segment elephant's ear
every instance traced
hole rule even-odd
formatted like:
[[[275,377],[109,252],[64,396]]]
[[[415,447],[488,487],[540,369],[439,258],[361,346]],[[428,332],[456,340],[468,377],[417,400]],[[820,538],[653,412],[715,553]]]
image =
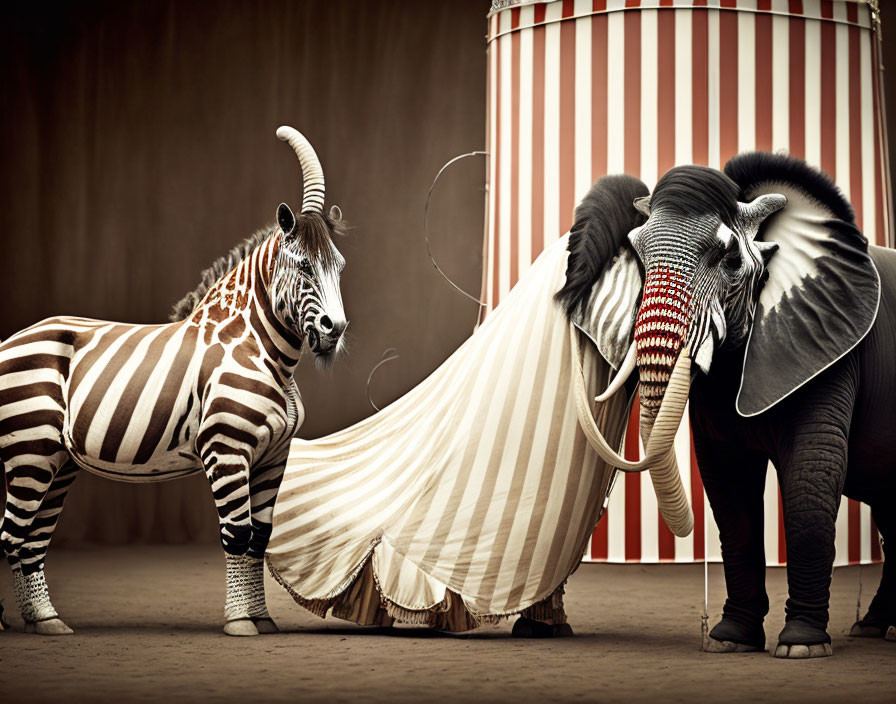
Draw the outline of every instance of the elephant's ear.
[[[648,195],[648,189],[639,179],[625,175],[603,176],[596,182],[576,210],[574,224],[570,231],[566,281],[555,297],[565,308],[568,316],[597,346],[603,357],[615,368],[619,367],[629,347],[642,285],[642,277],[637,257],[627,237],[630,232],[644,224],[646,201],[640,200],[641,211],[635,205],[635,200]]]
[[[780,247],[768,264],[768,278],[761,291],[745,353],[743,373],[736,408],[743,417],[760,414],[812,379],[855,347],[869,331],[876,317],[880,298],[880,277],[868,254],[868,241],[855,226],[852,208],[829,177],[800,160],[780,154],[752,153],[735,157],[725,166],[725,173],[741,187],[741,201],[750,201],[762,195],[773,193],[785,195],[788,204],[762,222],[756,239]]]

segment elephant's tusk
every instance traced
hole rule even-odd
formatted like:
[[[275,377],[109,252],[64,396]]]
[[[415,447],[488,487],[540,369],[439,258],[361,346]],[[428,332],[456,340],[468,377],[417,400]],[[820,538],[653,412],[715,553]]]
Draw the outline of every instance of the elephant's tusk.
[[[635,368],[636,364],[636,344],[633,340],[628,351],[620,367],[618,372],[606,389],[606,390],[596,397],[595,401],[601,403],[605,402],[615,394],[625,383]]]

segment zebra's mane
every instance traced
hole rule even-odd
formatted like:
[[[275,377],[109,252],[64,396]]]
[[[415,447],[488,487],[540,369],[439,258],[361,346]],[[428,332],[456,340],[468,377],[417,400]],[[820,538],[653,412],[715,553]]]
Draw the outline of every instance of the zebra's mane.
[[[186,319],[195,309],[199,302],[204,298],[210,287],[222,277],[236,267],[240,261],[248,256],[278,230],[274,225],[257,231],[249,237],[240,242],[224,255],[220,257],[202,272],[200,282],[194,290],[188,293],[174,305],[169,319],[174,322]]]

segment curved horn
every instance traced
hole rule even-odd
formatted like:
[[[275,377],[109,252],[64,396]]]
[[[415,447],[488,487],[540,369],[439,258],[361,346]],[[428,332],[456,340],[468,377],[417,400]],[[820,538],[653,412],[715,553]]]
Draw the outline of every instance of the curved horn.
[[[278,138],[289,143],[295,152],[300,162],[303,180],[303,199],[301,213],[323,213],[325,189],[323,170],[316,154],[310,143],[300,132],[289,126],[282,126],[277,129],[276,134]]]
[[[623,387],[628,378],[634,370],[636,366],[636,355],[637,357],[636,343],[633,341],[620,367],[618,372],[604,392],[596,397],[595,401],[603,403],[615,394],[619,389]]]

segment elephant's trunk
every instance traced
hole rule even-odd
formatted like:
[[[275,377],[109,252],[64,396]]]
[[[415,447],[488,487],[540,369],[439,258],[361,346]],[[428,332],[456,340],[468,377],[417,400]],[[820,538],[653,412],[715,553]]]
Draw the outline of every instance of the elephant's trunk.
[[[687,279],[680,271],[668,268],[649,272],[646,278],[643,297],[635,325],[634,335],[637,352],[636,358],[640,381],[639,396],[643,419],[651,426],[664,399],[671,374],[682,348],[692,312],[691,295],[687,286]]]
[[[655,447],[662,453],[649,470],[662,515],[673,532],[680,535],[681,531],[690,532],[693,520],[675,458],[673,442],[687,402],[690,380],[690,352],[683,342],[691,314],[691,296],[687,286],[687,278],[678,270],[665,269],[650,272],[646,278],[642,303],[638,313],[634,333],[639,374],[640,430],[645,447]],[[658,418],[659,411],[664,405],[673,411]],[[679,372],[672,377],[676,367],[680,367]]]

